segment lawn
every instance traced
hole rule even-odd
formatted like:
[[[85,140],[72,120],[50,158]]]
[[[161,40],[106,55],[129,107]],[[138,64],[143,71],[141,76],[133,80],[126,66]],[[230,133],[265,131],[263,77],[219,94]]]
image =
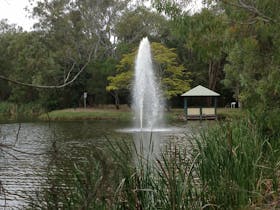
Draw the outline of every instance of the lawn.
[[[114,109],[101,109],[89,108],[85,109],[80,108],[76,109],[67,109],[51,111],[51,112],[43,114],[39,116],[39,119],[44,120],[58,121],[62,120],[70,120],[68,121],[75,120],[113,120],[128,121],[130,120],[132,116],[130,111],[122,109],[118,110]]]
[[[132,119],[132,114],[130,108],[122,108],[118,110],[113,108],[89,108],[85,109],[81,108],[77,108],[75,109],[71,108],[71,109],[56,110],[48,113],[45,113],[39,116],[39,120],[47,120],[56,121],[65,120],[69,121],[74,120],[108,120],[129,121]],[[232,118],[240,118],[244,112],[240,109],[217,108],[219,109],[217,111],[219,119]],[[184,121],[184,109],[171,109],[170,111],[166,111],[165,115],[167,121]]]

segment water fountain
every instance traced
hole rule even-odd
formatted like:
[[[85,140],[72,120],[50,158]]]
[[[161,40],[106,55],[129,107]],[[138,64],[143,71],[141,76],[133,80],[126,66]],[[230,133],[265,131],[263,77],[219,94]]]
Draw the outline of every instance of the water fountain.
[[[163,102],[158,81],[156,79],[153,69],[153,65],[150,44],[148,38],[143,38],[139,46],[138,52],[135,63],[135,74],[134,78],[133,99],[133,109],[135,117],[134,123],[135,128],[139,128],[139,131],[143,132],[146,131],[154,131],[158,129],[162,125],[163,107]]]
[[[132,107],[134,115],[134,123],[133,128],[124,129],[118,130],[122,132],[135,133],[144,133],[153,133],[153,137],[155,140],[155,133],[174,132],[177,128],[166,128],[164,122],[164,101],[158,79],[156,77],[154,69],[150,44],[148,38],[143,38],[140,43],[138,51],[135,62],[135,72],[134,76],[132,96],[133,98],[132,103]]]
[[[133,134],[134,142],[137,153],[148,159],[157,155],[160,151],[161,145],[166,139],[162,137],[166,132],[170,134],[174,132],[176,129],[170,127],[166,128],[163,117],[164,115],[164,102],[160,88],[160,83],[157,77],[153,68],[153,63],[151,49],[150,44],[148,38],[143,38],[139,46],[138,53],[136,57],[135,64],[135,72],[134,76],[132,96],[133,98],[132,103],[132,107],[134,115],[134,121],[133,128],[123,129],[119,130],[119,131]]]

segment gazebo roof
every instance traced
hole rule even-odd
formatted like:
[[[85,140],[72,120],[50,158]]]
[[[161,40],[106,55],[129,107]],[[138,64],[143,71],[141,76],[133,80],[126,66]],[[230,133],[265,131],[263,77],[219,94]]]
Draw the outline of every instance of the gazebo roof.
[[[192,96],[220,96],[220,94],[213,91],[207,88],[200,85],[199,85],[194,88],[188,91],[181,95],[181,96],[185,97]]]

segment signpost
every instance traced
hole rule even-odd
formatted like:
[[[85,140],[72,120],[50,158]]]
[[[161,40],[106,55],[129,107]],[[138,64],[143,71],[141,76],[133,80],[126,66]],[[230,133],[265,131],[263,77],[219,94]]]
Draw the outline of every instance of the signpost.
[[[84,100],[84,108],[86,108],[86,102],[87,96],[87,92],[84,92],[83,96]]]

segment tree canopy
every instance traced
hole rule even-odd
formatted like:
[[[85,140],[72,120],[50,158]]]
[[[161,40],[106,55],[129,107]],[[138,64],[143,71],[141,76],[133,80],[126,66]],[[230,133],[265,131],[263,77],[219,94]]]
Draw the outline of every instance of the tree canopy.
[[[116,0],[97,1],[63,0],[36,1],[31,0],[33,4],[30,15],[38,19],[32,31],[25,31],[13,24],[8,24],[6,20],[0,20],[0,48],[1,52],[0,61],[0,100],[18,103],[27,103],[32,102],[41,104],[51,109],[72,106],[79,106],[81,96],[86,90],[91,98],[92,105],[100,103],[114,103],[113,99],[124,102],[129,103],[129,96],[128,92],[131,88],[132,69],[137,46],[143,37],[148,36],[152,43],[155,68],[167,99],[176,99],[177,95],[185,91],[191,86],[201,84],[221,93],[223,106],[235,99],[248,108],[268,109],[278,109],[280,102],[279,74],[280,58],[280,35],[279,14],[280,2],[276,0],[210,0],[204,1],[204,7],[194,13],[190,12],[189,7],[191,0],[167,0],[163,1],[153,0],[151,7],[146,7],[144,1]]]
[[[156,75],[160,82],[164,95],[166,99],[170,99],[175,96],[181,94],[186,91],[190,88],[190,80],[189,76],[190,72],[185,69],[184,66],[179,64],[178,61],[177,56],[174,49],[170,49],[159,43],[153,42],[152,41],[151,46],[153,57],[154,66],[155,66]],[[119,65],[117,65],[117,75],[108,77],[109,83],[107,87],[107,91],[126,91],[130,90],[132,85],[133,75],[134,61],[137,53],[137,49],[132,52],[133,53],[125,54],[120,61]]]

